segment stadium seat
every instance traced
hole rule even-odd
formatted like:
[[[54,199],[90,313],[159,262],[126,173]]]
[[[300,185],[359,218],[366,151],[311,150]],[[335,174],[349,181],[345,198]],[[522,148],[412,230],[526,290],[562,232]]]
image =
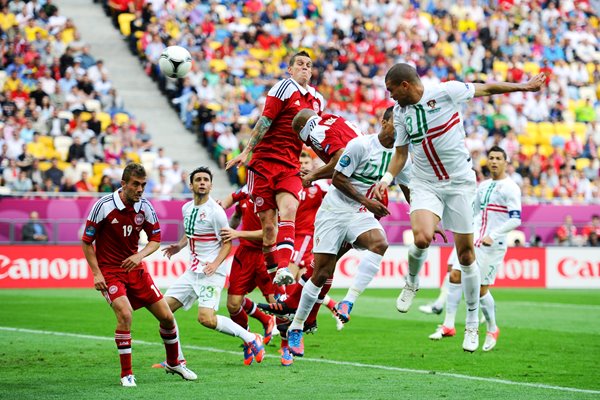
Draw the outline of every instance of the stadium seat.
[[[223,60],[219,59],[212,59],[209,64],[209,65],[212,69],[213,67],[216,72],[220,72],[224,71],[228,69],[227,63]]]
[[[561,136],[562,137],[566,140],[570,139],[570,135],[573,128],[567,124],[563,122],[558,122],[554,123],[554,129],[555,135]]]
[[[102,175],[103,171],[110,166],[108,163],[95,163],[93,166],[93,175]]]
[[[129,123],[130,119],[129,115],[125,113],[118,113],[114,115],[114,120],[116,124],[120,126],[124,124],[125,123]]]
[[[89,177],[93,177],[93,168],[91,163],[81,161],[77,163],[76,170],[76,171],[79,177],[82,172],[87,172]]]
[[[595,87],[590,85],[590,86],[579,87],[579,95],[581,99],[590,99],[594,103],[597,99]],[[593,79],[593,76],[591,76],[591,79]]]
[[[524,134],[526,135],[518,135],[517,138],[518,142],[522,145],[532,145],[536,144],[534,140],[538,138],[528,135]]]
[[[553,136],[555,133],[555,128],[553,123],[549,122],[540,122],[539,124],[538,122],[539,132],[540,136],[549,137]]]
[[[521,146],[521,153],[529,157],[530,156],[535,153],[536,148],[532,145],[525,145]]]
[[[216,41],[213,41],[209,42],[209,47],[213,50],[215,50],[221,47],[221,43]]]
[[[127,152],[126,155],[127,158],[132,161],[136,163],[140,163],[140,156],[135,152]]]
[[[209,109],[215,112],[219,112],[224,108],[218,103],[209,103],[205,106]]]
[[[577,122],[573,124],[573,129],[576,133],[576,135],[582,142],[586,140],[585,139],[587,134],[588,127],[587,129],[587,124],[583,122]]]
[[[553,152],[554,150],[549,141],[547,144],[542,144],[539,148],[539,153],[544,156],[546,157],[550,156]]]
[[[44,143],[45,146],[50,149],[54,150],[54,144],[53,137],[49,136],[40,136],[39,139],[40,142]]]
[[[242,25],[249,26],[252,22],[252,20],[250,18],[246,17],[242,17],[238,19],[238,23]]]
[[[97,113],[97,118],[100,122],[101,126],[101,132],[105,132],[107,128],[112,122],[111,118],[109,114],[105,112],[101,112]]]
[[[293,18],[283,19],[283,31],[287,33],[293,33],[299,29],[301,25],[299,20]]]
[[[73,119],[73,113],[69,111],[65,110],[63,110],[58,112],[57,116],[62,119],[69,120],[69,121]]]
[[[520,241],[522,247],[526,242],[526,234],[521,231],[517,230],[513,230],[507,234],[506,241],[507,239],[507,245],[510,247],[514,247],[515,243],[517,239]]]
[[[49,169],[52,165],[51,162],[47,161],[40,161],[38,166],[39,166],[40,171],[44,172]]]
[[[95,99],[89,99],[85,101],[84,105],[86,109],[87,110],[91,112],[91,111],[100,112],[102,111],[102,105],[100,101]]]
[[[94,187],[94,191],[97,191],[97,189],[101,181],[102,177],[102,175],[93,175],[90,179],[90,184]]]
[[[85,122],[90,120],[92,116],[90,112],[84,111],[80,113],[80,119]]]
[[[591,162],[588,158],[579,158],[577,159],[576,160],[576,169],[580,171],[590,166]]]
[[[0,70],[0,88],[5,86],[4,85],[4,84],[7,77],[7,74],[5,70]]]
[[[540,67],[537,63],[533,62],[525,62],[523,67],[523,71],[526,73],[533,75],[535,75],[539,73],[540,69]]]
[[[144,166],[147,172],[149,173],[154,170],[154,162],[158,156],[158,154],[154,152],[142,152],[140,155],[140,161]]]
[[[507,72],[509,68],[507,63],[503,61],[494,61],[493,66],[493,72],[501,75],[503,80],[506,80],[507,74]]]
[[[131,21],[132,21],[136,18],[134,14],[128,13],[123,13],[118,16],[118,22],[121,34],[126,37],[128,37],[131,33],[130,27],[131,25]]]
[[[67,159],[69,148],[73,142],[72,138],[68,136],[58,136],[54,138],[54,147],[56,151],[59,155],[61,160],[65,161]]]

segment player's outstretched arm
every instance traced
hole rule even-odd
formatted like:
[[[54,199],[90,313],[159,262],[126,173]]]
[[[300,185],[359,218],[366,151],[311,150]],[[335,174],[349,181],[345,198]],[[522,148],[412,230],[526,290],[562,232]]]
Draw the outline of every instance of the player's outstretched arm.
[[[93,245],[84,241],[82,243],[82,248],[87,261],[94,278],[94,286],[96,290],[106,290],[108,289],[104,278],[102,273],[99,268],[95,251]]]
[[[163,255],[170,259],[174,254],[176,254],[187,245],[187,237],[184,233],[177,243],[175,243],[171,244],[166,247],[162,249]]]
[[[345,195],[361,204],[371,212],[377,216],[382,217],[390,214],[389,210],[384,205],[378,201],[374,200],[368,198],[358,191],[356,189],[352,184],[347,176],[335,170],[333,177],[332,184]]]
[[[375,189],[375,197],[380,200],[383,199],[385,191],[389,186],[395,177],[404,167],[408,158],[408,144],[401,146],[397,146],[386,172],[379,183],[377,185]]]
[[[528,82],[522,83],[498,82],[480,84],[482,83],[474,83],[475,92],[474,97],[479,97],[520,91],[533,92],[538,92],[546,81],[546,76],[543,72],[531,78]]]
[[[272,120],[269,117],[261,116],[254,127],[252,132],[252,136],[243,151],[237,156],[231,160],[226,164],[226,169],[229,169],[233,166],[238,166],[245,163],[249,155],[263,138],[266,133],[272,124]]]
[[[145,247],[142,250],[123,261],[121,267],[128,271],[128,272],[136,268],[140,265],[142,260],[146,257],[158,250],[160,246],[160,243],[155,241],[149,241]]]

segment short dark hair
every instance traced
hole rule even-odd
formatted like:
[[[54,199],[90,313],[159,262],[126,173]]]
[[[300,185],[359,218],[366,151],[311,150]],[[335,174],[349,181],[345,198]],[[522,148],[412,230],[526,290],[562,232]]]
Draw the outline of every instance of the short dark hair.
[[[385,82],[391,81],[395,84],[399,84],[404,81],[412,83],[418,82],[420,79],[418,74],[415,68],[408,64],[404,63],[398,63],[391,67],[386,74],[385,78]]]
[[[210,178],[211,183],[213,179],[213,175],[212,172],[208,167],[204,166],[199,166],[201,167],[198,167],[191,172],[189,177],[190,183],[190,184],[193,183],[194,178],[195,174],[200,173],[206,173]]]
[[[127,165],[124,170],[122,176],[122,180],[125,182],[129,182],[132,176],[138,177],[141,178],[145,178],[146,176],[146,172],[144,166],[141,164],[132,162],[132,163],[127,164]]]
[[[310,57],[309,53],[303,50],[293,55],[290,60],[289,66],[293,66],[295,63],[297,57],[306,57],[310,58]]]
[[[300,158],[304,157],[308,157],[312,158],[309,152],[308,152],[304,150],[303,150],[300,155]]]
[[[509,159],[508,158],[506,153],[505,150],[500,147],[496,145],[489,149],[487,153],[488,155],[488,157],[491,152],[499,152],[503,154],[504,161],[505,160]]]
[[[592,214],[592,219],[600,219],[600,215],[596,214],[594,214],[593,216]]]
[[[386,109],[383,115],[383,120],[389,120],[393,118],[393,114],[394,106],[391,106]]]

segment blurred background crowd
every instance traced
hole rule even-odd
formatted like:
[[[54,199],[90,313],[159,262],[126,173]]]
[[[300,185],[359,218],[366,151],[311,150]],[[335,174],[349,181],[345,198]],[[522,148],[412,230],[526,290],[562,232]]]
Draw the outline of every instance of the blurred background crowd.
[[[598,1],[457,0],[449,4],[443,1],[343,0],[206,1],[192,0],[98,0],[143,66],[146,73],[155,80],[187,128],[221,166],[244,147],[261,112],[268,89],[286,74],[288,57],[299,49],[309,50],[314,61],[312,83],[327,98],[327,110],[353,121],[366,133],[378,132],[381,112],[392,104],[385,89],[384,76],[389,67],[398,62],[413,62],[424,81],[437,82],[446,80],[523,82],[542,70],[548,77],[546,86],[540,93],[519,93],[471,101],[463,112],[467,133],[466,144],[473,156],[473,165],[481,179],[486,175],[485,150],[498,143],[511,156],[510,175],[522,188],[524,203],[578,204],[600,201],[600,127],[599,120],[600,57]],[[110,79],[109,71],[81,38],[74,21],[64,17],[51,0],[0,1],[0,194],[36,192],[111,192],[119,184],[122,168],[127,161],[140,161],[153,172],[147,193],[166,199],[176,193],[189,193],[181,167],[155,146],[145,124],[130,114]],[[168,45],[186,46],[194,58],[193,70],[181,81],[164,78],[157,67],[157,59]],[[230,184],[239,185],[246,181],[244,168],[229,173]]]

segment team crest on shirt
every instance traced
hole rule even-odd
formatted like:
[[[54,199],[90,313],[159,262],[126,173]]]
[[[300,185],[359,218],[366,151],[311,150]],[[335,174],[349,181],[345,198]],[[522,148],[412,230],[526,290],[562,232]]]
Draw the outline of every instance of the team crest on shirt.
[[[434,107],[435,109],[436,104],[436,100],[434,99],[430,100],[427,103],[428,106],[433,109]]]
[[[427,111],[428,114],[433,114],[438,112],[442,109],[440,107],[436,107],[437,103],[435,99],[432,99],[428,101],[426,103],[430,109],[428,110]]]
[[[318,190],[317,187],[312,186],[308,188],[308,194],[310,198],[314,198]]]
[[[141,213],[139,213],[135,215],[134,220],[135,224],[138,225],[142,225],[145,219],[143,214]]]
[[[118,291],[118,287],[114,285],[111,285],[108,290],[108,291],[110,294],[114,294]]]
[[[259,207],[262,207],[260,206],[264,205],[264,199],[261,197],[257,197],[255,200],[255,205]]]
[[[319,103],[315,101],[313,103],[313,108],[316,113],[319,113],[320,110]]]
[[[207,212],[203,211],[199,214],[198,218],[200,222],[200,223],[204,223],[206,219],[206,213]]]

